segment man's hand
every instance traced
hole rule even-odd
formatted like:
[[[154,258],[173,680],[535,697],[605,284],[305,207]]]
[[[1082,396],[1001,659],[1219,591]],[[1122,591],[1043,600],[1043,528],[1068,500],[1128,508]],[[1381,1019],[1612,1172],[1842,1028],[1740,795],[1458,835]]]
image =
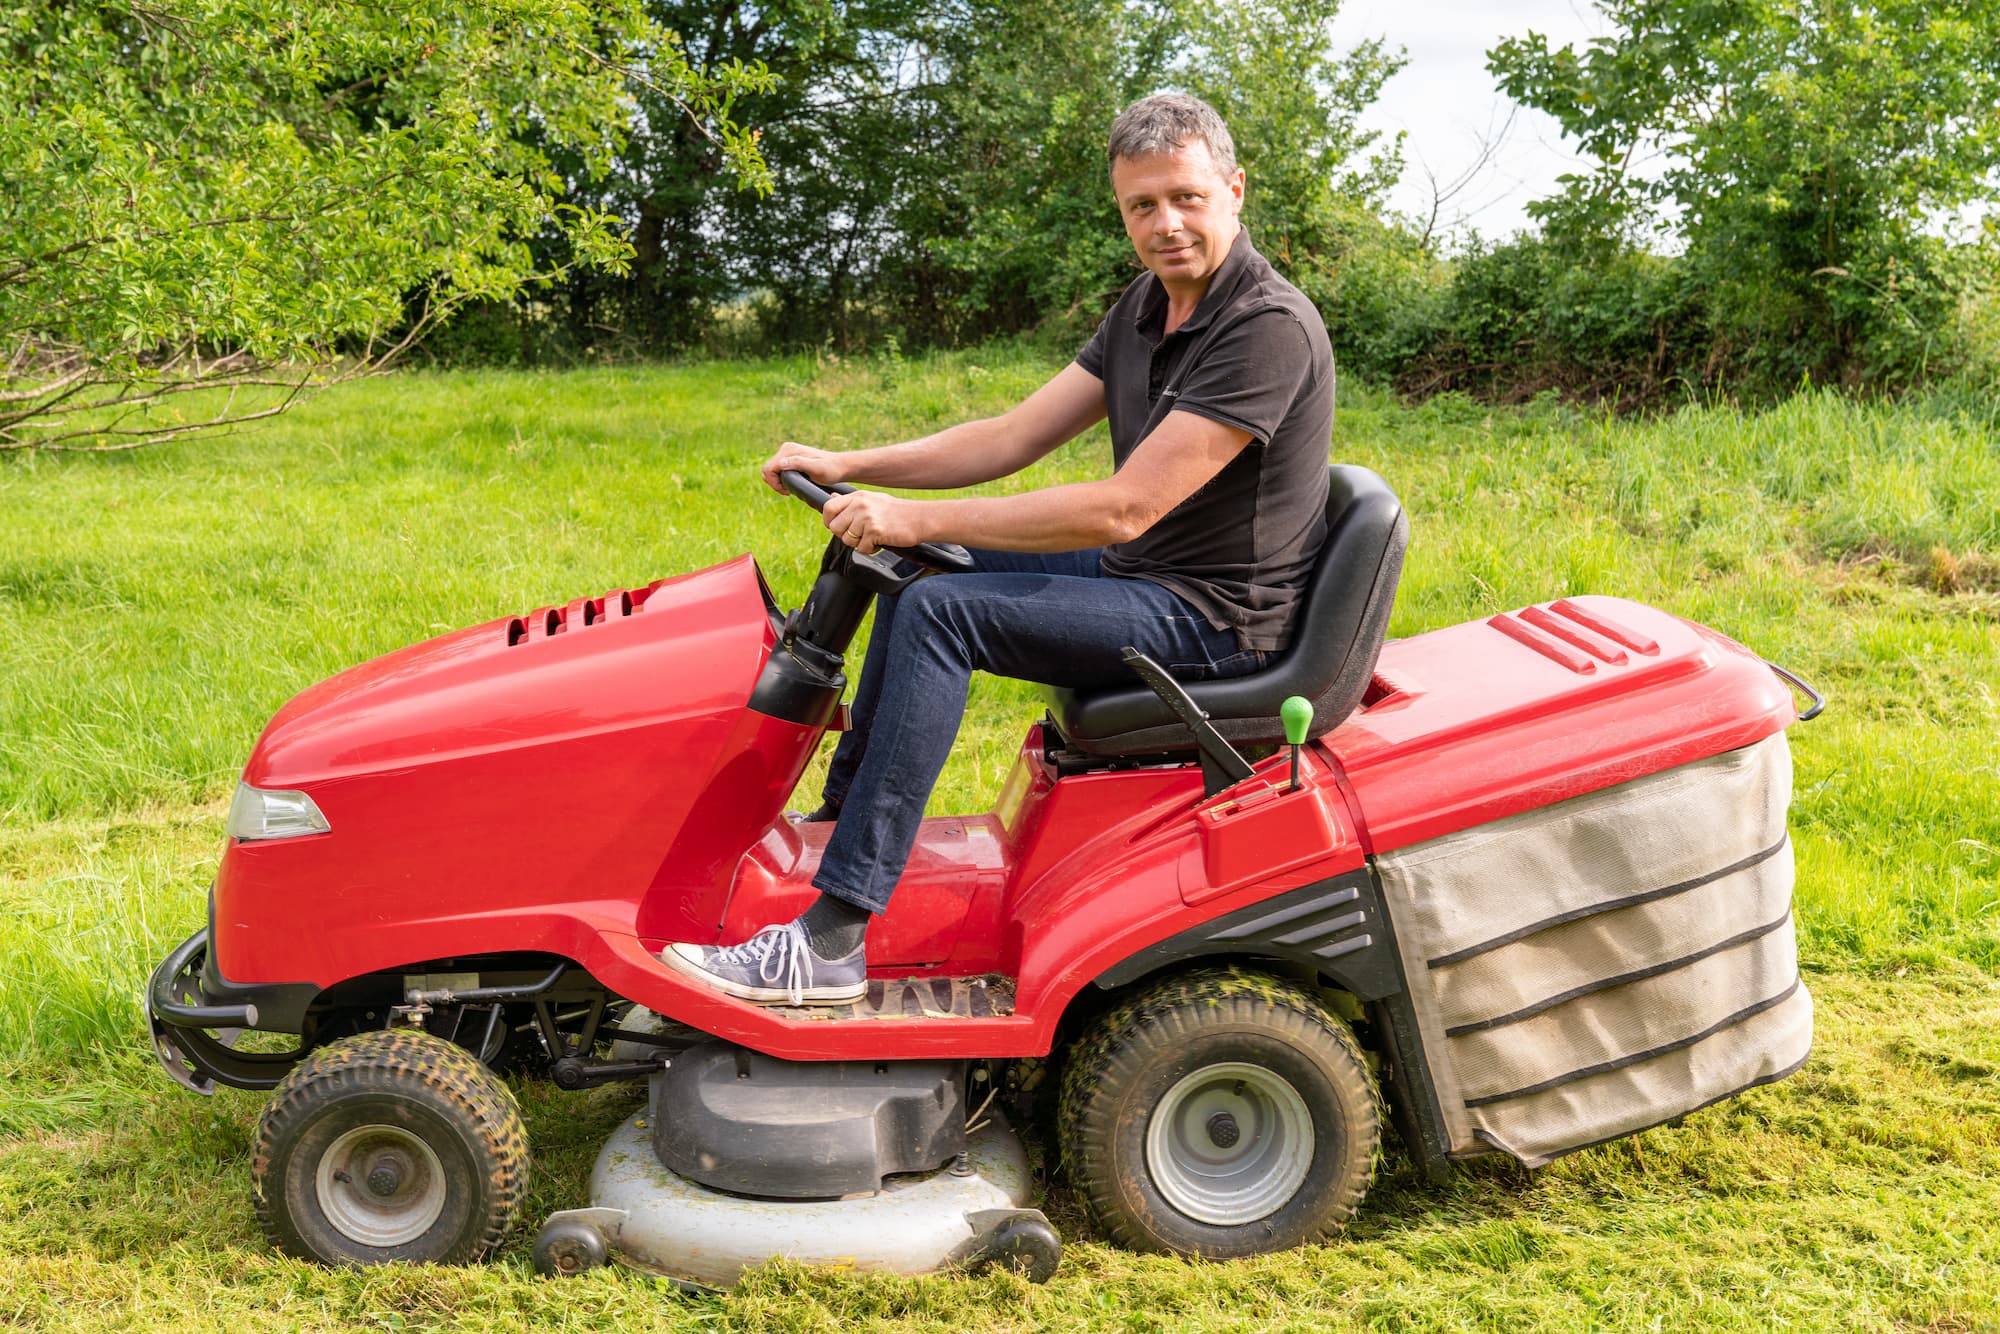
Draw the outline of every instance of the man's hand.
[[[925,502],[908,500],[876,492],[858,491],[830,497],[823,511],[823,522],[829,531],[860,554],[869,555],[884,547],[910,547],[934,537],[921,523]]]
[[[842,455],[795,442],[786,441],[762,466],[762,478],[773,491],[786,492],[778,477],[779,472],[788,470],[800,472],[813,481],[825,486],[844,480]]]

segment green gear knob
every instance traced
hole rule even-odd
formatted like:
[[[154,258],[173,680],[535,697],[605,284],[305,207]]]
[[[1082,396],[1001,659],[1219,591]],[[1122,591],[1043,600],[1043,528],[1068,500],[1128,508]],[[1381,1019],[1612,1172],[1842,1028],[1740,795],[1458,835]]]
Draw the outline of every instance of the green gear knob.
[[[1281,717],[1287,743],[1296,746],[1303,744],[1313,721],[1314,710],[1311,702],[1303,697],[1294,695],[1286,699],[1281,706]]]

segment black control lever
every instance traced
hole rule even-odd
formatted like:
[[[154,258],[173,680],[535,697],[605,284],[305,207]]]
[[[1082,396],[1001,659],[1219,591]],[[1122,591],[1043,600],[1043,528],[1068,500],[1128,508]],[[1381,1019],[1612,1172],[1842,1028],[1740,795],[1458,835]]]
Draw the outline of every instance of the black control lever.
[[[1173,679],[1158,662],[1133,647],[1127,646],[1121,650],[1122,658],[1193,733],[1202,757],[1209,795],[1250,777],[1253,771],[1247,760],[1212,727],[1208,713],[1200,708],[1180,683]]]

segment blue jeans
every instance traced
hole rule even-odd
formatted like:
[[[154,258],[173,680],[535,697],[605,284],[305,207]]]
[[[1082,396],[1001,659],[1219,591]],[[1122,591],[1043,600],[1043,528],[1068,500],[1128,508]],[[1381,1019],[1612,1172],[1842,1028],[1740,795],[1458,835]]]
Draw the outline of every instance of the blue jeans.
[[[1100,549],[1046,554],[973,550],[976,572],[921,579],[898,596],[878,599],[870,647],[851,708],[850,729],[840,737],[822,794],[842,811],[813,881],[815,888],[878,914],[885,909],[910,853],[925,806],[956,738],[973,670],[1060,686],[1081,688],[1140,684],[1120,655],[1124,646],[1136,647],[1164,665],[1177,678],[1194,680],[1241,675],[1261,667],[1266,654],[1241,649],[1233,630],[1218,630],[1179,596],[1152,582],[1103,575]]]

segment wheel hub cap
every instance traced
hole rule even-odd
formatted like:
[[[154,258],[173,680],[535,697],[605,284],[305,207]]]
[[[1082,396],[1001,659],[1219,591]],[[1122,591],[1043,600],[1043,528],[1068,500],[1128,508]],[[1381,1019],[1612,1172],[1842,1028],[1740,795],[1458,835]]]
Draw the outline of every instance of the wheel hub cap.
[[[442,1215],[446,1199],[446,1180],[436,1153],[416,1135],[398,1126],[370,1125],[353,1128],[336,1139],[322,1155],[315,1176],[315,1194],[321,1211],[334,1228],[358,1244],[383,1248],[409,1244],[423,1235]]]
[[[1170,1205],[1194,1220],[1219,1226],[1237,1226],[1263,1218],[1283,1207],[1295,1194],[1310,1169],[1314,1151],[1313,1121],[1301,1095],[1283,1077],[1259,1065],[1231,1062],[1205,1066],[1183,1077],[1166,1092],[1149,1120],[1145,1150],[1148,1170],[1156,1188]]]
[[[369,1191],[377,1197],[391,1198],[398,1192],[406,1174],[406,1165],[394,1152],[383,1155],[369,1171],[366,1181]]]

